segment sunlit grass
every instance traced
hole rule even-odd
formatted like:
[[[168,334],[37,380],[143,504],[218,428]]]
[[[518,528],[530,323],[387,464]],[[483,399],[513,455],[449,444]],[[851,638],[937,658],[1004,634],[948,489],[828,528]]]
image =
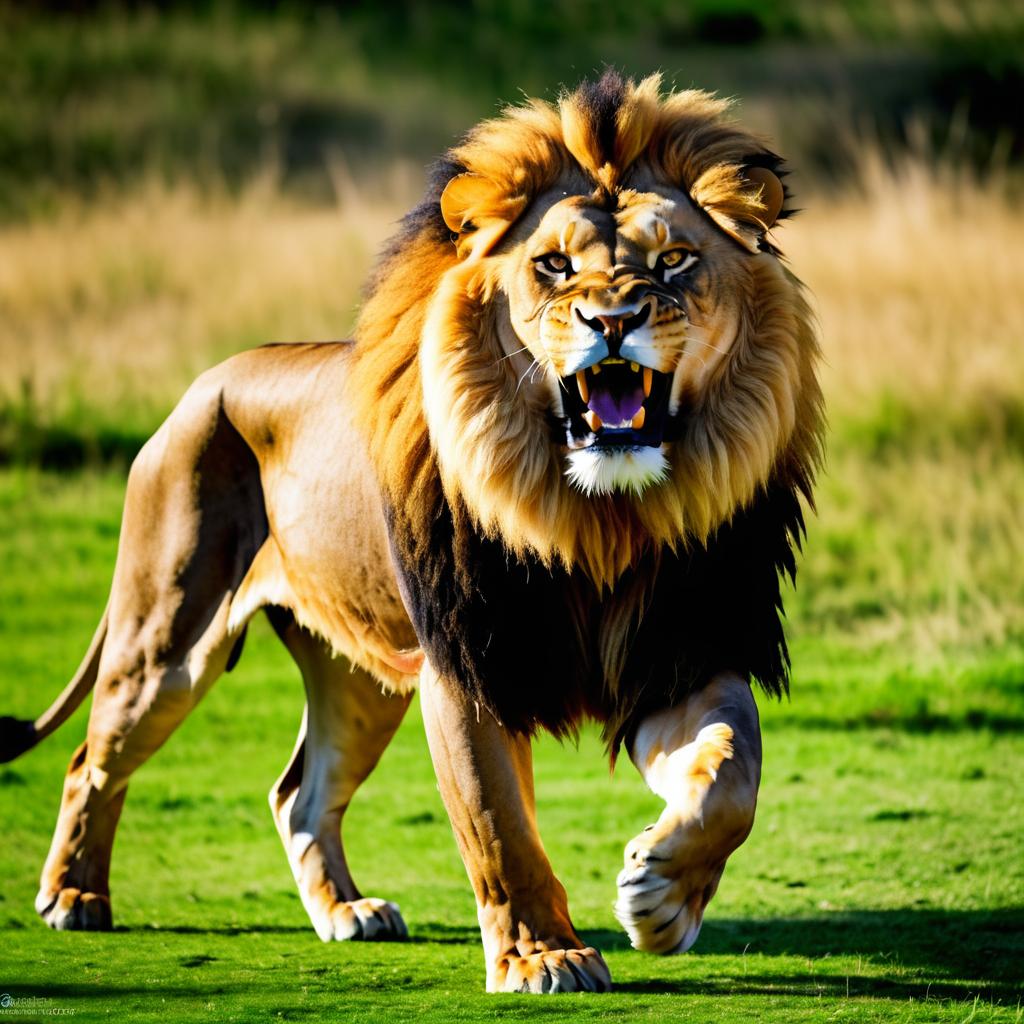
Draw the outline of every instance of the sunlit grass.
[[[847,1022],[1020,1022],[1024,879],[1020,861],[1021,663],[982,657],[973,674],[927,676],[896,644],[854,658],[827,633],[800,642],[792,703],[760,701],[766,758],[757,820],[751,837],[732,858],[695,949],[681,958],[632,952],[611,911],[624,842],[658,813],[659,804],[624,757],[611,776],[595,729],[586,729],[577,748],[541,738],[536,751],[538,814],[544,840],[583,936],[604,950],[618,989],[609,996],[551,999],[484,996],[482,955],[472,895],[439,797],[416,705],[346,817],[345,836],[353,872],[365,891],[399,901],[413,934],[410,944],[321,944],[306,920],[264,796],[287,759],[301,715],[302,690],[296,669],[262,617],[257,617],[242,660],[132,782],[113,858],[112,893],[117,931],[109,934],[51,933],[34,914],[32,900],[56,815],[63,769],[84,732],[87,707],[31,754],[0,769],[0,990],[76,1010],[76,1019],[185,1020],[479,1021],[518,1020]],[[35,714],[57,693],[81,656],[104,602],[113,564],[124,482],[119,473],[52,474],[0,471],[0,713]]]

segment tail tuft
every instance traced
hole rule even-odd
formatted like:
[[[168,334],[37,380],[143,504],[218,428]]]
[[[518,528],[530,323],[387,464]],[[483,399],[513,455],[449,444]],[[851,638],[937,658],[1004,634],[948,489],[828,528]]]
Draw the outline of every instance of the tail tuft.
[[[33,721],[19,719],[4,715],[0,720],[0,764],[12,761],[36,745],[39,738]]]

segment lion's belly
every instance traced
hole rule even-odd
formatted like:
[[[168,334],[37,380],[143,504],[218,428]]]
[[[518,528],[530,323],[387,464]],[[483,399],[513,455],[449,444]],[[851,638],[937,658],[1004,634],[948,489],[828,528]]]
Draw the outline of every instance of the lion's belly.
[[[255,371],[232,413],[258,457],[269,533],[232,603],[232,618],[241,622],[261,605],[274,604],[290,609],[298,622],[327,641],[336,652],[365,667],[395,689],[410,688],[424,659],[403,604],[392,564],[378,489],[360,433],[352,422],[342,397],[346,354],[342,347],[296,347],[249,352]]]

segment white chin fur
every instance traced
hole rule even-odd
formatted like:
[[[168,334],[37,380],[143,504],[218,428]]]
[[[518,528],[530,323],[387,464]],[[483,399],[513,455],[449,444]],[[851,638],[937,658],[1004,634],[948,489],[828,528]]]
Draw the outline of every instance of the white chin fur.
[[[591,447],[568,452],[566,474],[571,484],[588,496],[611,493],[615,491],[634,492],[639,496],[647,486],[661,481],[666,475],[668,464],[661,448],[646,446],[623,449]]]

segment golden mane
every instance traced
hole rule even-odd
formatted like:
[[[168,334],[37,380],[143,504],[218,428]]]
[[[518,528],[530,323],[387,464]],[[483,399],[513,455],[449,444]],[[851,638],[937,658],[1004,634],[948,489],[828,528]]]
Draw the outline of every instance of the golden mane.
[[[382,263],[356,329],[356,358],[349,387],[387,502],[411,520],[430,515],[440,497],[465,510],[485,536],[499,539],[517,556],[532,552],[546,565],[579,566],[598,585],[611,585],[648,550],[703,541],[774,478],[809,497],[822,431],[821,397],[814,370],[818,349],[811,315],[799,283],[782,265],[773,246],[763,240],[770,198],[754,168],[778,169],[779,158],[728,119],[728,103],[696,90],[661,95],[659,75],[635,83],[609,73],[550,104],[535,99],[480,124],[449,154],[427,199],[411,216]],[[517,389],[518,380],[497,339],[497,259],[490,258],[505,232],[543,191],[570,181],[614,194],[639,170],[682,192],[749,253],[745,288],[735,298],[740,326],[736,340],[700,394],[691,395],[681,437],[670,446],[668,478],[637,497],[622,493],[586,497],[570,487],[544,411]]]

